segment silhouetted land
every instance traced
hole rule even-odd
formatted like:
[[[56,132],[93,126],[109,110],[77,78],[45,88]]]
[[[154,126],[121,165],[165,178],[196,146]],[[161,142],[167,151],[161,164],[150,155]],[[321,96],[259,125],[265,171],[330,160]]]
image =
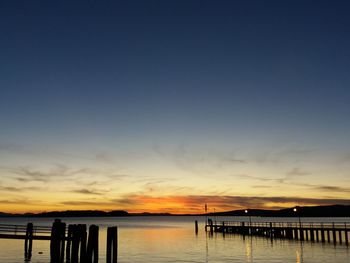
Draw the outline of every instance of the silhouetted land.
[[[285,209],[277,210],[249,209],[248,214],[243,210],[238,210],[222,212],[202,214],[183,214],[157,213],[132,213],[122,210],[117,210],[108,212],[96,210],[79,210],[57,211],[37,213],[13,214],[0,212],[0,217],[115,217],[138,216],[198,216],[203,215],[214,216],[245,216],[250,215],[250,216],[273,217],[294,217],[298,216],[303,217],[350,217],[350,205],[332,205],[330,206],[317,206],[297,207],[297,212],[293,211],[294,207]]]
[[[315,206],[297,207],[297,212],[293,211],[294,207],[285,209],[277,210],[249,209],[247,215],[244,210],[239,210],[223,212],[213,213],[207,215],[228,216],[246,216],[249,214],[251,216],[274,217],[293,217],[297,216],[304,217],[350,217],[350,205],[331,205],[329,206]]]

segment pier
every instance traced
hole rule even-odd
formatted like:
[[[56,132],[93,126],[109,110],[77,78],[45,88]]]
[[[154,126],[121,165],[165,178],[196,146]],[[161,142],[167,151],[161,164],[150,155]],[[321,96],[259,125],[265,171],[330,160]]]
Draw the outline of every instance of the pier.
[[[208,219],[205,226],[205,231],[209,231],[211,233],[217,232],[222,233],[228,233],[246,235],[250,235],[267,237],[272,239],[277,238],[291,239],[305,241],[328,243],[349,245],[349,240],[350,222],[323,222],[325,223],[317,222],[256,222],[218,221],[213,221],[212,219]]]
[[[52,227],[46,226],[37,226],[30,223],[26,225],[22,225],[0,224],[0,238],[5,239],[17,239],[24,240],[24,259],[27,261],[31,260],[32,256],[33,240],[45,240],[50,241],[50,262],[53,263],[98,263],[99,239],[99,227],[91,224],[88,230],[86,224],[73,224],[66,226],[66,224],[59,219],[57,219],[53,222]],[[116,226],[107,228],[107,240],[106,263],[117,263],[118,241],[118,228]]]

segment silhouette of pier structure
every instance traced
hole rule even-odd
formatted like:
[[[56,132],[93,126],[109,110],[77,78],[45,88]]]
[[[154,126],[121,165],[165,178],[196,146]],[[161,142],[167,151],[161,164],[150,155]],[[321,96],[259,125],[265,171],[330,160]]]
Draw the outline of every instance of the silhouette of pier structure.
[[[24,240],[24,258],[26,261],[31,260],[32,256],[33,240],[46,240],[50,241],[50,262],[53,263],[97,263],[99,259],[99,227],[91,224],[88,230],[86,224],[72,224],[67,226],[61,220],[56,219],[51,227],[47,226],[37,226],[30,223],[26,225],[22,225],[0,224],[0,238],[7,239],[19,239]],[[117,263],[118,239],[118,228],[116,226],[107,228],[107,240],[106,263]]]
[[[222,233],[228,233],[245,235],[264,236],[272,239],[277,238],[281,238],[305,241],[340,244],[344,244],[349,245],[349,240],[350,222],[295,222],[256,222],[218,221],[214,221],[209,218],[205,226],[205,231],[209,231],[211,233],[217,232]]]

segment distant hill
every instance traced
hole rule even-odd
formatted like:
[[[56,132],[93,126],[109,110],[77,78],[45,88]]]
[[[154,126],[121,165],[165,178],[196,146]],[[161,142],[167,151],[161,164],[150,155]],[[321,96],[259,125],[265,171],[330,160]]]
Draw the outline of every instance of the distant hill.
[[[297,207],[297,212],[293,211],[294,207],[285,209],[277,210],[249,209],[247,214],[244,210],[238,210],[222,212],[202,214],[185,214],[155,213],[150,213],[146,212],[142,213],[129,213],[123,210],[117,210],[108,212],[96,210],[74,210],[60,211],[44,212],[36,214],[32,213],[20,214],[13,214],[0,212],[0,217],[111,217],[140,216],[201,216],[205,215],[210,216],[245,216],[250,215],[250,216],[273,217],[293,217],[297,216],[304,217],[350,217],[350,205],[331,205],[329,206],[315,206]]]
[[[118,216],[127,216],[130,214],[126,211],[120,210],[118,210],[108,212],[96,210],[68,210],[66,211],[57,211],[47,212],[36,214],[30,216],[43,217],[99,217]]]
[[[13,214],[0,212],[0,217],[6,217],[15,216]]]
[[[108,212],[96,210],[69,210],[65,211],[57,211],[45,212],[34,214],[36,213],[15,214],[4,213],[0,212],[0,217],[96,217],[123,216],[127,216],[131,215],[126,211],[120,210],[118,210]]]
[[[168,213],[154,213],[144,212],[142,213],[130,213],[131,216],[175,216],[174,214]]]

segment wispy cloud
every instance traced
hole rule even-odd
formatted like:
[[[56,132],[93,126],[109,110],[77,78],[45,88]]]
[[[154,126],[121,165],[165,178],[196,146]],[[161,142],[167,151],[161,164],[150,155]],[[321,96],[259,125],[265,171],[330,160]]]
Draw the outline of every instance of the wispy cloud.
[[[158,155],[174,164],[178,169],[198,175],[204,176],[211,174],[220,170],[224,170],[231,169],[236,166],[241,165],[248,163],[248,160],[237,154],[232,150],[215,149],[209,147],[205,148],[201,147],[192,147],[184,143],[179,144],[174,146],[168,147],[162,146],[158,144],[153,144],[153,151]]]
[[[234,177],[244,179],[259,181],[266,182],[271,182],[284,183],[284,182],[286,179],[286,177],[276,178],[272,178],[259,176],[255,176],[244,174],[234,174],[236,175],[231,175]]]
[[[11,168],[6,168],[7,172],[8,172],[17,176],[18,177],[14,177],[19,181],[23,182],[36,181],[43,182],[47,182],[53,179],[54,178],[58,178],[69,177],[75,175],[75,174],[81,172],[79,171],[70,171],[69,168],[64,165],[58,164],[53,166],[50,170],[41,170],[23,166]]]
[[[62,205],[74,206],[81,207],[89,207],[89,209],[98,209],[101,207],[105,206],[109,206],[114,205],[113,202],[109,201],[87,201],[81,200],[83,201],[64,201],[59,203]]]
[[[87,195],[102,195],[104,194],[98,191],[87,189],[83,188],[85,189],[81,189],[73,190],[70,192],[77,193]]]
[[[0,186],[0,191],[3,192],[3,191],[10,192],[24,192],[33,191],[37,191],[43,189],[40,187],[22,187],[18,188],[20,187],[4,186]]]
[[[0,204],[9,205],[19,205],[34,204],[32,203],[38,204],[34,202],[27,199],[21,199],[15,198],[17,199],[0,199]]]
[[[303,171],[301,168],[297,167],[293,168],[292,170],[287,173],[287,177],[302,176],[306,176],[312,174],[306,171]]]
[[[308,173],[303,171],[298,168],[291,170],[292,173],[289,172],[286,176],[279,178],[260,177],[242,174],[232,175],[234,177],[249,180],[265,182],[273,182],[277,184],[275,185],[271,185],[267,186],[263,185],[254,185],[253,188],[271,188],[282,185],[292,185],[295,187],[301,187],[306,188],[309,190],[324,191],[328,192],[341,193],[346,193],[350,192],[350,188],[349,187],[345,187],[329,185],[321,185],[299,182],[293,181],[292,182],[291,177],[305,176],[311,173]]]
[[[350,188],[348,187],[333,186],[323,185],[311,185],[307,184],[306,186],[308,186],[316,190],[323,191],[332,192],[341,193],[339,192],[346,193],[350,193]]]
[[[29,156],[35,156],[49,158],[57,160],[58,159],[73,159],[71,158],[82,160],[94,160],[94,158],[83,157],[81,156],[65,152],[56,151],[53,149],[48,147],[35,145],[26,144],[6,143],[1,143],[0,141],[0,152],[18,155]]]
[[[70,179],[77,183],[85,184],[89,181],[88,183],[96,182],[96,178],[97,176],[101,182],[101,180],[108,181],[112,180],[114,181],[123,179],[132,176],[124,174],[117,174],[114,170],[104,169],[95,169],[87,167],[77,168],[72,168],[68,166],[61,164],[54,164],[49,168],[35,168],[27,166],[7,167],[0,167],[3,172],[4,176],[24,183],[29,182],[41,182],[46,183],[52,181],[63,180]]]

